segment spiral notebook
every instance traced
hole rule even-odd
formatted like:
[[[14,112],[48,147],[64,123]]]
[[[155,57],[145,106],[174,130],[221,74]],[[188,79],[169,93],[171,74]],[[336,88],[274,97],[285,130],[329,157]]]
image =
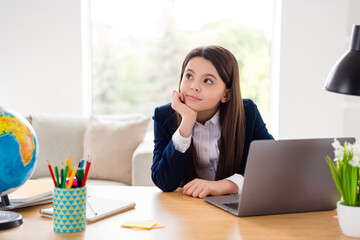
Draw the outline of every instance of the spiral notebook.
[[[135,207],[135,202],[126,201],[114,199],[110,199],[93,196],[87,196],[86,218],[87,222],[94,222],[107,217],[126,211]],[[44,208],[40,210],[40,215],[46,217],[52,218],[53,214],[53,207],[47,207],[49,208]]]

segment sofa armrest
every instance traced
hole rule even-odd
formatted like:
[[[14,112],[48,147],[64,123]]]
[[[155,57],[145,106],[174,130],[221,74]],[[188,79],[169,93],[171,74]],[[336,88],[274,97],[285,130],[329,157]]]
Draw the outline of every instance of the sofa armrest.
[[[145,137],[143,141],[136,149],[133,155],[132,160],[132,185],[135,186],[155,186],[151,178],[151,169],[153,154],[154,143],[153,142],[153,132],[148,132]]]

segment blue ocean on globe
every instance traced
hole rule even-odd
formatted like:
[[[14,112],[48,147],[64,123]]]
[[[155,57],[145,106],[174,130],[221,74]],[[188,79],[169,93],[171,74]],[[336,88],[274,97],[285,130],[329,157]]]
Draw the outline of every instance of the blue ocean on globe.
[[[8,189],[15,188],[24,184],[27,179],[31,176],[34,165],[36,161],[32,159],[28,165],[24,166],[20,153],[19,149],[20,145],[15,138],[15,137],[10,134],[0,137],[0,182],[0,194]],[[35,153],[36,149],[34,149],[33,159],[35,157]],[[8,160],[11,159],[11,161]]]
[[[26,120],[26,119],[9,110],[0,107],[0,197],[8,194],[15,190],[26,182],[32,174],[36,166],[38,152],[37,139],[34,131],[31,126]]]

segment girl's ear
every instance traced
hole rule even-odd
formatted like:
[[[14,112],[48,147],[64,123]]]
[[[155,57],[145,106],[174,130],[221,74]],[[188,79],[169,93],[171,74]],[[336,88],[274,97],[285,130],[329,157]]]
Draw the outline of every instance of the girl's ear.
[[[225,93],[222,99],[221,100],[222,103],[225,103],[229,101],[231,96],[231,90],[230,89],[226,89]]]

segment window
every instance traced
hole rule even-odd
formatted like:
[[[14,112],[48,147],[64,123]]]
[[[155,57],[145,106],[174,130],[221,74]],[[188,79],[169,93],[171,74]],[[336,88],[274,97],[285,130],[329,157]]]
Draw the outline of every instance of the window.
[[[252,98],[258,106],[264,119],[268,124],[269,114],[270,84],[270,50],[272,27],[272,12],[273,2],[266,0],[136,0],[129,1],[108,0],[91,0],[92,42],[93,88],[93,114],[114,114],[134,112],[141,112],[151,117],[155,107],[170,102],[172,89],[178,89],[180,77],[181,65],[187,53],[195,47],[214,44],[223,46],[232,52],[238,60],[240,73],[240,82],[243,98]]]

